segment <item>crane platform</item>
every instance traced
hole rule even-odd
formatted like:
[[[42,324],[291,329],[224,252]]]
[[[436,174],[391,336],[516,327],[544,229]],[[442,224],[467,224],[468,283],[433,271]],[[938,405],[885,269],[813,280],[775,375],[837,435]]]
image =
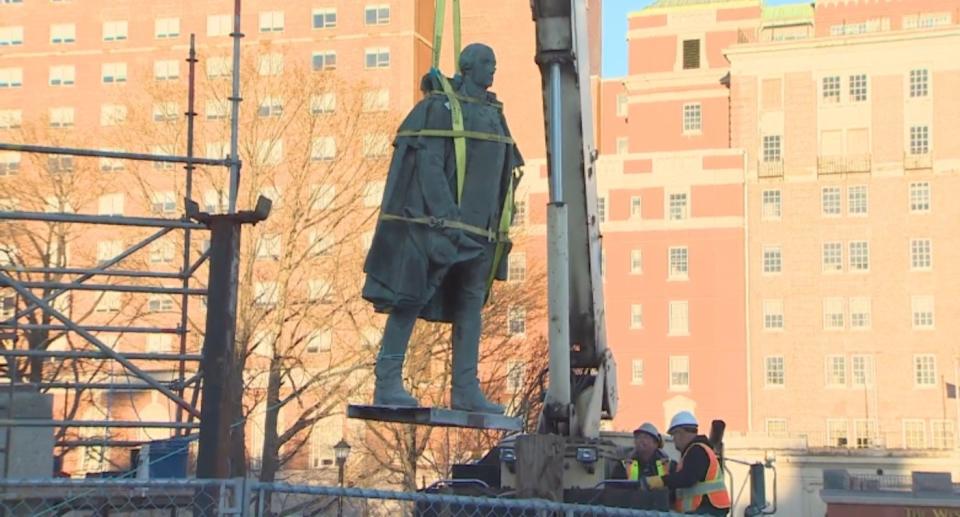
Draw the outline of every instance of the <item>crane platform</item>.
[[[491,430],[522,431],[522,419],[498,414],[470,412],[445,408],[431,407],[411,407],[380,405],[349,405],[347,409],[347,418],[431,426],[470,428]]]

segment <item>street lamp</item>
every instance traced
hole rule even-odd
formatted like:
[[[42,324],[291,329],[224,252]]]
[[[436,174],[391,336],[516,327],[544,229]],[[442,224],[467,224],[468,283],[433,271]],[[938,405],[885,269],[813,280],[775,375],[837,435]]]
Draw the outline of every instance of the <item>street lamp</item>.
[[[342,438],[334,447],[335,457],[338,468],[338,477],[340,489],[344,487],[344,476],[345,464],[350,452],[351,446]],[[338,499],[338,517],[343,517],[343,497],[341,493]]]

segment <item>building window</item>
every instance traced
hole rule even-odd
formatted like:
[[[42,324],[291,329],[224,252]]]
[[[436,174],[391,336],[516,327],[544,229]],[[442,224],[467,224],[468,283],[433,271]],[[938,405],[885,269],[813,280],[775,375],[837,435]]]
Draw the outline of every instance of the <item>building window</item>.
[[[777,189],[771,189],[762,191],[762,219],[767,220],[780,220],[782,213],[781,194],[781,190]]]
[[[261,33],[276,32],[283,32],[284,28],[284,11],[266,11],[259,14],[259,30]]]
[[[335,51],[322,51],[312,53],[312,69],[315,71],[326,71],[335,70],[337,66],[337,56]]]
[[[671,193],[669,196],[669,220],[681,220],[686,219],[688,214],[687,205],[687,193]]]
[[[643,269],[642,264],[642,249],[632,249],[630,255],[630,270],[631,274],[641,274]]]
[[[616,150],[617,154],[622,155],[629,153],[629,141],[628,137],[618,137],[616,140]]]
[[[283,113],[283,98],[268,96],[261,100],[258,110],[258,117],[280,117]]]
[[[912,329],[933,329],[935,324],[935,305],[933,296],[925,295],[920,295],[911,297],[912,321]]]
[[[75,67],[72,65],[63,65],[61,66],[51,66],[49,70],[49,85],[54,86],[67,86],[75,84]]]
[[[258,65],[258,73],[262,76],[275,76],[283,73],[283,55],[278,53],[271,53],[259,56]]]
[[[174,192],[167,191],[154,193],[151,200],[151,210],[153,214],[160,215],[167,215],[175,213],[177,208],[176,197]]]
[[[314,161],[329,161],[335,159],[337,150],[335,137],[330,136],[314,138],[311,147],[311,159]]]
[[[100,120],[101,126],[113,126],[122,123],[126,120],[127,112],[126,106],[122,105],[117,105],[105,104],[101,106]]]
[[[75,110],[71,107],[50,108],[50,115],[49,124],[51,128],[70,128],[74,126],[75,122]]]
[[[266,165],[275,166],[281,164],[283,157],[283,142],[280,138],[275,140],[265,140],[258,143],[255,156],[255,163],[261,165]]]
[[[368,134],[363,136],[362,151],[364,156],[368,158],[378,158],[386,156],[390,144],[390,140],[388,136],[384,134]]]
[[[931,205],[931,190],[929,182],[917,182],[915,183],[911,183],[909,189],[909,195],[910,211],[916,213],[929,212]]]
[[[390,23],[390,6],[385,4],[379,5],[367,5],[365,8],[365,25],[384,25]]]
[[[312,185],[310,189],[311,208],[314,210],[326,210],[331,208],[336,197],[336,186],[332,184],[323,184],[319,185]]]
[[[50,32],[51,44],[63,44],[74,43],[76,40],[76,24],[55,24],[51,26]]]
[[[106,63],[102,65],[102,81],[104,84],[119,83],[125,83],[127,79],[127,68],[126,63]]]
[[[910,154],[915,155],[921,155],[929,153],[929,127],[924,125],[925,126],[910,126]]]
[[[765,359],[765,371],[766,387],[781,387],[785,385],[784,357],[780,356],[770,356]]]
[[[932,268],[932,245],[930,239],[913,239],[910,241],[911,263],[911,269],[916,270],[928,270]]]
[[[867,215],[868,211],[868,193],[867,186],[863,185],[856,186],[850,186],[848,189],[848,213],[852,215]]]
[[[99,298],[96,303],[95,310],[96,312],[105,313],[115,313],[120,311],[121,302],[120,293],[118,292],[101,292]]]
[[[98,206],[99,208],[98,213],[99,215],[120,216],[124,213],[124,193],[112,193],[100,196]]]
[[[672,247],[668,249],[669,272],[669,279],[688,279],[688,247]]]
[[[773,437],[787,437],[787,423],[786,419],[780,418],[767,418],[765,422],[765,430],[767,435]]]
[[[96,257],[98,266],[102,266],[109,262],[122,253],[123,249],[123,243],[118,240],[97,241],[97,253]]]
[[[683,133],[700,133],[702,129],[701,107],[701,103],[694,103],[692,104],[685,104],[683,107]]]
[[[264,234],[258,240],[256,248],[256,258],[259,260],[279,260],[281,252],[281,236],[278,234]]]
[[[128,21],[107,21],[103,23],[103,41],[107,42],[114,41],[122,41],[128,38]]]
[[[874,362],[872,355],[853,355],[851,358],[851,376],[852,385],[858,387],[873,386],[875,381]]]
[[[842,255],[843,245],[839,242],[827,242],[823,244],[822,250],[822,269],[824,273],[833,272],[838,272],[842,271]]]
[[[849,270],[853,272],[864,272],[869,271],[869,243],[866,241],[853,241],[849,243],[849,258],[850,262],[849,266]]]
[[[669,389],[672,391],[685,391],[689,390],[690,383],[689,356],[669,356],[669,376],[670,374]]]
[[[868,448],[874,446],[877,438],[877,424],[875,420],[861,419],[856,419],[854,422],[854,444],[856,448]]]
[[[821,200],[822,214],[826,216],[837,216],[841,214],[841,191],[840,187],[823,187],[821,191]]]
[[[765,246],[763,249],[763,272],[766,274],[779,274],[782,270],[782,261],[781,248],[778,246]]]
[[[373,181],[367,183],[364,188],[363,199],[364,206],[369,207],[379,207],[383,199],[383,195],[385,186],[385,182],[381,181]]]
[[[850,100],[853,102],[862,102],[867,100],[868,94],[868,85],[867,76],[864,74],[858,74],[849,76],[849,90]]]
[[[640,219],[642,216],[642,196],[631,196],[630,201],[630,219]]]
[[[0,129],[19,129],[22,125],[22,110],[16,109],[12,110],[0,110]]]
[[[844,327],[844,321],[843,298],[825,298],[823,301],[823,325],[825,330],[842,330]]]
[[[683,40],[682,45],[683,69],[696,69],[700,68],[700,39],[693,39],[691,40]]]
[[[168,353],[172,348],[172,336],[163,334],[151,334],[147,336],[146,351],[149,353]]]
[[[668,327],[670,336],[682,336],[689,335],[689,306],[687,301],[669,301],[669,325]]]
[[[47,169],[50,174],[54,175],[59,174],[72,173],[74,170],[74,158],[71,156],[50,156],[47,160]]]
[[[526,208],[526,201],[520,200],[515,202],[514,208],[513,219],[511,225],[514,226],[522,226],[526,224],[526,217],[527,213]]]
[[[840,102],[840,76],[829,76],[822,79],[822,102],[826,104],[835,104]]]
[[[846,386],[846,373],[845,356],[826,356],[826,385],[829,387],[841,387]]]
[[[639,329],[643,328],[643,310],[641,304],[631,304],[631,318],[630,329]]]
[[[21,157],[20,153],[14,152],[0,152],[0,177],[17,175],[21,166]]]
[[[174,247],[172,243],[166,242],[161,242],[151,247],[149,258],[150,263],[157,264],[168,264],[173,261],[174,253]]]
[[[317,353],[331,350],[332,338],[332,332],[329,330],[320,329],[310,331],[306,337],[305,342],[305,351],[308,353]]]
[[[508,280],[512,282],[524,282],[526,275],[526,260],[525,253],[513,252],[508,257]]]
[[[510,307],[508,310],[508,334],[512,336],[520,336],[525,334],[525,308],[521,307]]]
[[[332,92],[326,92],[324,93],[312,95],[310,99],[310,108],[311,114],[316,115],[326,114],[335,112],[336,106],[336,94]]]
[[[148,299],[148,311],[152,313],[167,312],[172,312],[174,309],[174,304],[172,298],[166,295],[151,295]]]
[[[230,76],[232,72],[232,62],[229,57],[221,56],[212,56],[206,59],[206,73],[209,78],[217,78]]]
[[[279,300],[279,291],[277,282],[254,282],[254,305],[261,307],[275,307]]]
[[[912,69],[909,74],[909,94],[910,98],[927,97],[929,90],[929,73],[927,69]]]
[[[607,218],[606,201],[606,197],[598,196],[597,199],[597,218],[600,223],[606,222]]]
[[[231,34],[233,27],[233,15],[223,14],[225,15],[209,15],[207,18],[207,35],[211,37],[226,36]]]
[[[863,330],[871,328],[872,312],[872,304],[870,298],[862,297],[858,297],[849,299],[850,321],[851,328]]]
[[[24,30],[22,26],[8,26],[6,27],[0,27],[0,47],[7,46],[15,46],[22,45],[24,40],[23,33],[24,35]]]
[[[365,69],[389,68],[390,64],[390,49],[385,47],[379,48],[371,48],[365,49]]]
[[[362,110],[365,112],[381,112],[388,111],[389,109],[390,90],[385,88],[383,89],[371,90],[363,92],[362,103]]]
[[[164,102],[153,105],[153,118],[154,122],[169,122],[178,120],[180,115],[180,108],[178,102]]]
[[[0,68],[0,89],[5,88],[17,88],[22,86],[23,82],[23,72],[22,68]]]
[[[827,419],[827,447],[839,447],[843,448],[848,446],[848,427],[846,419]]]
[[[954,422],[951,420],[931,420],[930,424],[931,432],[931,447],[938,449],[954,449],[955,439]]]
[[[778,331],[784,329],[784,323],[783,304],[782,300],[765,300],[762,302],[763,318],[763,326],[765,330]]]
[[[763,161],[767,163],[774,162],[778,162],[782,160],[781,143],[781,135],[769,135],[763,137],[763,147],[762,151],[763,157]]]
[[[308,301],[324,304],[331,304],[334,302],[332,286],[330,282],[323,280],[308,280],[307,293]]]
[[[644,382],[644,361],[641,359],[633,359],[631,365],[631,385],[642,385]]]
[[[934,355],[930,354],[914,355],[914,385],[917,387],[935,387],[937,384],[936,359]]]
[[[307,253],[309,257],[316,258],[331,256],[334,244],[332,236],[320,234],[320,231],[312,230],[308,234],[308,244]]]
[[[159,18],[155,20],[155,37],[158,39],[169,39],[178,37],[180,33],[180,19],[176,17],[169,17],[165,18]]]
[[[925,432],[925,422],[921,419],[903,419],[903,444],[905,449],[922,449],[926,447]]]
[[[616,113],[618,117],[627,117],[629,113],[628,98],[627,94],[618,94],[616,97]]]
[[[312,13],[312,25],[314,29],[329,29],[337,27],[337,12],[335,8],[327,8],[325,9],[314,9]]]

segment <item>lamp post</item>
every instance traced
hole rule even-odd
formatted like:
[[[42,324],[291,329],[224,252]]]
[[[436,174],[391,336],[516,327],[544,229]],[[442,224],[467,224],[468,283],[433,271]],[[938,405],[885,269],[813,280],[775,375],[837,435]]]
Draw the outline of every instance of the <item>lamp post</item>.
[[[342,438],[334,447],[335,457],[338,468],[338,480],[340,488],[344,488],[344,476],[345,464],[351,448],[350,444],[343,439]],[[343,497],[341,494],[338,499],[338,517],[343,517]]]

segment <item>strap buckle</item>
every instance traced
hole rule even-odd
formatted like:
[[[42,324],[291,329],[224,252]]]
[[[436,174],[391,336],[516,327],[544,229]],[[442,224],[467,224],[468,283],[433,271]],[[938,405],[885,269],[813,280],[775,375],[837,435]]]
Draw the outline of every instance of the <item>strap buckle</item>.
[[[429,216],[427,223],[428,227],[436,229],[442,228],[446,227],[446,223],[444,219],[433,216]]]

